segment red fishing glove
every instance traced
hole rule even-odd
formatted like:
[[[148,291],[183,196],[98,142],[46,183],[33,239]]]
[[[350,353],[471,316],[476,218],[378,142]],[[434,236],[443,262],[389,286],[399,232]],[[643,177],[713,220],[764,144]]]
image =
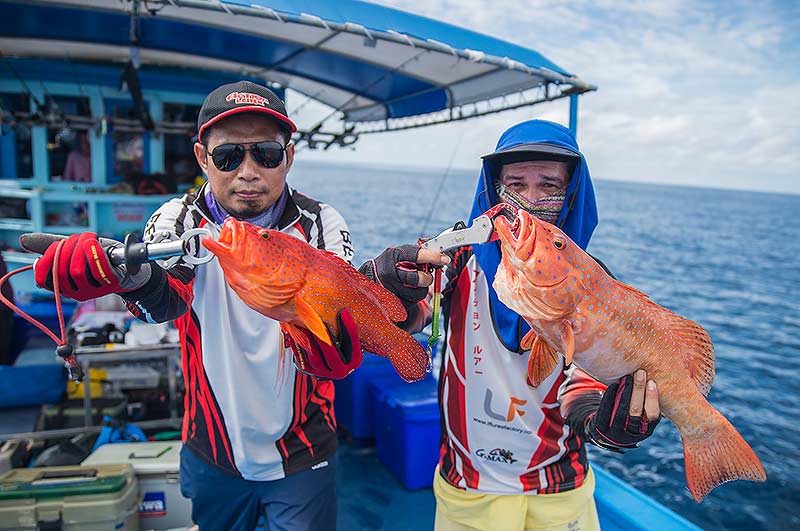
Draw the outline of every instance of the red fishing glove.
[[[298,371],[322,379],[341,379],[346,377],[361,364],[363,357],[357,326],[347,308],[341,310],[337,316],[340,331],[338,340],[329,330],[332,346],[319,341],[309,330],[301,328],[297,329],[306,337],[310,350],[301,346],[287,335],[287,339],[291,342],[292,351],[294,355],[294,364]]]
[[[34,263],[34,278],[38,286],[53,291],[53,279],[54,269],[58,276],[59,288],[62,295],[80,301],[84,301],[115,293],[134,290],[144,285],[150,277],[151,270],[149,264],[145,264],[136,275],[128,278],[124,265],[113,267],[108,260],[107,253],[108,248],[123,245],[118,242],[104,239],[102,245],[95,233],[86,232],[70,236],[64,241],[56,264],[56,250],[60,242],[56,241],[50,244],[42,256]]]

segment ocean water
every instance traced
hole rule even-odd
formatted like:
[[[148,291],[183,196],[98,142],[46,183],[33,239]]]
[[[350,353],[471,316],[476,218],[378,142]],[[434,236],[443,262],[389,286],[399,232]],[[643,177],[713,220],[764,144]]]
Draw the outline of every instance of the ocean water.
[[[705,529],[800,529],[800,304],[800,196],[602,181],[595,182],[601,220],[588,250],[605,262],[619,279],[647,293],[656,302],[704,326],[715,344],[718,371],[708,400],[730,420],[759,456],[769,477],[766,483],[738,481],[719,486],[699,505],[686,489],[681,439],[675,427],[666,419],[641,447],[622,456],[601,451],[589,451],[592,460]],[[301,154],[290,176],[291,185],[335,206],[348,221],[357,250],[355,263],[376,255],[389,245],[414,242],[420,235],[431,236],[469,215],[478,171],[414,171],[303,162]],[[442,181],[444,185],[435,206],[433,200]],[[423,234],[423,224],[431,216]]]

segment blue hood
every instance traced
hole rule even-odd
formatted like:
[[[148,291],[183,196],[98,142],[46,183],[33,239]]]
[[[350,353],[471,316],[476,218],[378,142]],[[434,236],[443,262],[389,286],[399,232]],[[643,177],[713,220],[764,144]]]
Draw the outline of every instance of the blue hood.
[[[495,152],[530,143],[543,143],[568,149],[580,155],[580,163],[575,168],[568,186],[567,196],[557,225],[576,243],[585,250],[598,221],[595,196],[587,164],[572,133],[566,128],[556,123],[540,120],[531,120],[516,125],[507,130],[499,139]],[[473,246],[474,252],[488,282],[492,315],[496,331],[507,348],[519,352],[521,339],[530,329],[527,323],[517,314],[500,302],[492,286],[501,256],[499,241]],[[470,222],[494,205],[498,202],[492,180],[491,163],[484,161],[477,188],[470,217]]]

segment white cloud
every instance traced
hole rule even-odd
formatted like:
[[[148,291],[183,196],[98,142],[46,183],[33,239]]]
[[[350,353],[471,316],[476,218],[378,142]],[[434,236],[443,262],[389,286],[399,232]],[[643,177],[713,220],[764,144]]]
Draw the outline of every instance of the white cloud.
[[[770,189],[800,192],[800,182],[795,177],[800,168],[800,129],[795,122],[800,115],[800,69],[795,61],[798,57],[798,23],[791,6],[740,3],[617,1],[610,0],[566,2],[543,0],[498,3],[490,0],[448,0],[421,3],[408,0],[390,0],[382,3],[491,35],[537,50],[560,66],[599,86],[599,91],[581,97],[579,140],[596,176],[620,179],[742,187],[754,187],[753,175],[758,174]],[[448,125],[362,137],[355,151],[331,150],[322,154],[305,151],[303,157],[407,165],[409,158],[420,165],[453,166],[477,168],[479,156],[491,150],[504,129],[516,122],[536,117],[567,123],[568,106],[562,101]],[[301,113],[311,121],[321,112],[308,105]]]

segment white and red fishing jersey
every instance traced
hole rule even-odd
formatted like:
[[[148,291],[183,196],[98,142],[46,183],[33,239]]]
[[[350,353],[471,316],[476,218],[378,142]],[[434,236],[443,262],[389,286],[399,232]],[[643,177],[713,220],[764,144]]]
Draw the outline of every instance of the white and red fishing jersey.
[[[571,394],[606,389],[603,385],[579,370],[561,365],[535,390],[525,384],[529,354],[508,350],[496,333],[490,307],[487,281],[471,248],[466,247],[458,250],[446,271],[447,284],[443,292],[446,330],[439,387],[442,429],[440,473],[453,487],[493,494],[555,493],[577,488],[583,483],[587,470],[587,458],[582,440],[566,425],[559,409],[561,400],[569,400]]]
[[[184,444],[211,464],[247,480],[265,481],[279,479],[323,462],[335,452],[337,441],[333,411],[334,389],[332,382],[318,380],[295,370],[288,350],[284,364],[279,361],[280,352],[286,347],[279,323],[249,308],[226,283],[223,272],[217,260],[195,266],[182,260],[168,270],[153,266],[153,276],[143,288],[124,295],[130,310],[141,319],[150,322],[162,322],[174,319],[180,335],[183,375],[186,389],[182,436]],[[277,229],[334,253],[349,262],[355,254],[348,228],[342,216],[333,208],[291,190]],[[153,214],[145,228],[144,241],[153,241],[165,236],[173,239],[196,227],[206,227],[218,238],[220,227],[214,223],[205,203],[206,185],[195,194],[189,193],[166,203]],[[200,245],[195,237],[192,245]]]

